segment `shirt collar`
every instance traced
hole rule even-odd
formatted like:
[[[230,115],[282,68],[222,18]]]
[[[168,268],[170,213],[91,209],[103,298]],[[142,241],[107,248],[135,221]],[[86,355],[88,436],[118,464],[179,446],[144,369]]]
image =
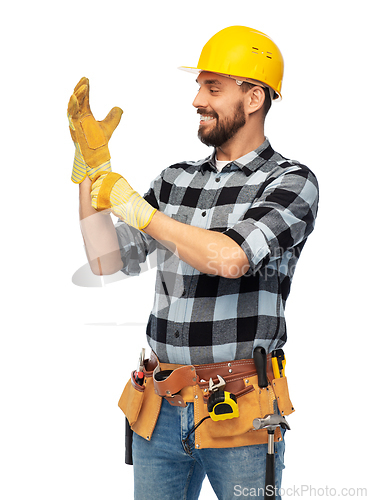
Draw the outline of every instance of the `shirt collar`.
[[[255,150],[243,156],[232,162],[228,162],[236,166],[243,171],[246,175],[250,175],[250,174],[258,169],[267,161],[273,156],[274,152],[267,137],[262,144]],[[198,162],[202,173],[207,169],[212,171],[216,170],[216,163],[215,158],[216,152],[215,148],[210,156]]]

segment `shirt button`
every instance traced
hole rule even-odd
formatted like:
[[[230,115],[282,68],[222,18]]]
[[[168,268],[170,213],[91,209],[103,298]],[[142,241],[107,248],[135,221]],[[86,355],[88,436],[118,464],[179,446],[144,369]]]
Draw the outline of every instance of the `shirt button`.
[[[174,332],[176,333],[174,334],[177,339],[180,335],[179,331],[178,330]]]
[[[220,182],[220,178],[218,176],[216,179],[215,177],[215,182]]]
[[[206,211],[205,211],[204,212],[203,211],[201,215],[203,216],[201,217],[204,217],[206,216]]]

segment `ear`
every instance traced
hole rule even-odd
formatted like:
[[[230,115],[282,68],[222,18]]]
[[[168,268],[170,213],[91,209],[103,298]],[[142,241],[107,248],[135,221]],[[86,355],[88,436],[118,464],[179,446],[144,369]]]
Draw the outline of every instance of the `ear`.
[[[254,113],[260,109],[261,109],[265,100],[265,91],[266,91],[263,87],[259,86],[255,86],[250,89],[249,93],[248,102],[248,113],[250,114]]]

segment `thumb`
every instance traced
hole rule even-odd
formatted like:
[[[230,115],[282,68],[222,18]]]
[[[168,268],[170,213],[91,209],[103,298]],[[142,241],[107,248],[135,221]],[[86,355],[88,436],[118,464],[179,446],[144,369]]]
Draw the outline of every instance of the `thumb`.
[[[79,109],[78,102],[76,97],[73,93],[72,96],[70,98],[68,105],[67,113],[73,118],[74,118],[78,115]]]
[[[112,134],[118,125],[120,121],[123,111],[120,107],[115,107],[111,109],[111,110],[103,121],[99,122],[100,125],[104,132],[107,139],[108,140],[109,140]]]

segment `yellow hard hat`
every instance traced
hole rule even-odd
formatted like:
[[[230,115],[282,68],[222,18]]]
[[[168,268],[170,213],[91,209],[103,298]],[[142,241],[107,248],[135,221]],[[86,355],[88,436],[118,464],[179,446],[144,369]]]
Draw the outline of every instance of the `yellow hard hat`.
[[[214,72],[240,80],[253,82],[251,80],[265,84],[275,92],[274,99],[280,99],[284,65],[282,54],[276,45],[266,34],[251,28],[243,26],[231,26],[216,33],[205,45],[202,50],[197,67],[182,66],[181,69],[198,73],[202,71]]]

